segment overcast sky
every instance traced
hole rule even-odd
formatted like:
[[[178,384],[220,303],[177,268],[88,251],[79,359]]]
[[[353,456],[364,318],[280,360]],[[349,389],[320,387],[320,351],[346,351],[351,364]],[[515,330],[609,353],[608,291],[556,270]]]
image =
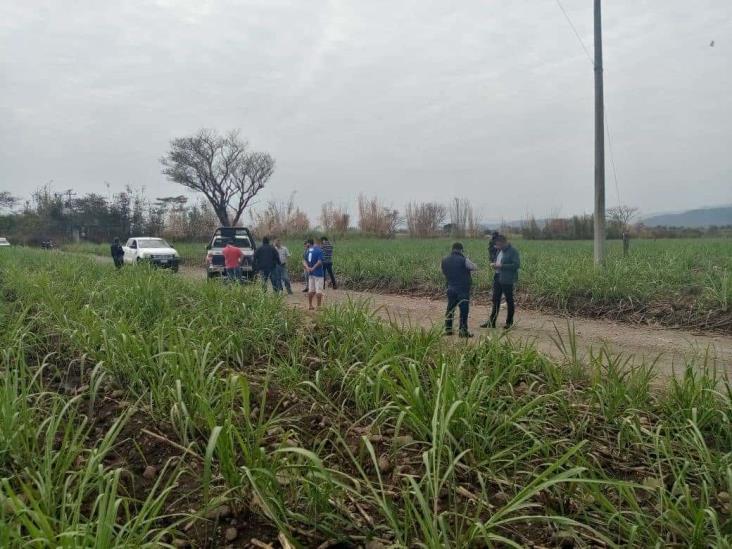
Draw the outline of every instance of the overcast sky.
[[[72,188],[79,192],[121,190],[125,185],[144,186],[151,197],[181,193],[181,187],[165,181],[158,162],[170,139],[206,127],[224,130],[239,128],[254,148],[271,152],[278,165],[264,198],[285,198],[292,190],[314,218],[324,200],[353,206],[358,192],[378,195],[397,208],[412,200],[446,200],[455,195],[469,197],[485,219],[522,217],[527,213],[568,215],[593,209],[593,77],[591,64],[555,0],[410,1],[392,0],[265,0],[259,1],[179,0],[70,1],[0,0],[0,188],[24,196],[51,179],[56,190]],[[604,6],[605,94],[618,181],[616,188],[608,154],[607,205],[622,202],[652,212],[732,202],[732,0],[613,0]],[[561,0],[581,36],[592,54],[592,1]]]

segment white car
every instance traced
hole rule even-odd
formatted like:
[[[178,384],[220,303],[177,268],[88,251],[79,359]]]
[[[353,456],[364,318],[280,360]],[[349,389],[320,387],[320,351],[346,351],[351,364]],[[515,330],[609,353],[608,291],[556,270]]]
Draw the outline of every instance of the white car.
[[[164,268],[170,268],[177,273],[180,262],[180,256],[176,250],[162,238],[150,237],[134,237],[129,239],[123,247],[124,255],[123,257],[124,263],[135,264],[146,262]]]
[[[9,247],[10,245],[9,241],[6,239],[8,238],[0,237],[0,247]]]

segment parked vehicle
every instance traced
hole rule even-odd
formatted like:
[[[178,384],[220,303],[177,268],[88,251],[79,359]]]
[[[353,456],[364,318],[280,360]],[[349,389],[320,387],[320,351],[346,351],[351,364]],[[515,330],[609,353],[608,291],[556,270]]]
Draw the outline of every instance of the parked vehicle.
[[[249,280],[254,277],[254,262],[253,258],[256,247],[254,238],[250,230],[245,227],[219,227],[214,233],[210,242],[207,246],[206,262],[207,274],[208,278],[212,278],[225,275],[225,265],[223,253],[223,249],[229,242],[242,250],[244,257],[242,265],[242,274],[245,279]]]
[[[41,243],[41,248],[49,250],[54,248],[54,243],[53,241],[49,239],[50,240],[43,240]]]
[[[129,239],[123,247],[124,254],[123,259],[124,263],[131,264],[137,264],[145,262],[159,267],[170,268],[173,272],[177,272],[180,264],[180,256],[174,248],[162,238],[150,237],[134,237]]]
[[[9,247],[10,245],[9,241],[6,239],[8,238],[0,237],[0,247]]]

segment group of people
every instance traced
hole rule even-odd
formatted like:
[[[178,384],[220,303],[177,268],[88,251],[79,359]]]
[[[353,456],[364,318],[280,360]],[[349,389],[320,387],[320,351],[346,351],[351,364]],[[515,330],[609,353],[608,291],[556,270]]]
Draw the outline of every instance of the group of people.
[[[495,232],[491,236],[488,250],[490,265],[493,270],[492,287],[492,309],[487,321],[480,325],[481,328],[495,328],[503,297],[507,304],[507,314],[504,329],[512,328],[515,313],[514,286],[518,279],[520,260],[519,252],[510,244],[505,236]],[[445,333],[452,336],[455,310],[459,309],[459,337],[473,337],[468,328],[472,275],[477,269],[476,264],[466,257],[462,243],[455,242],[449,255],[442,260],[441,268],[447,283],[447,310],[445,320]],[[317,242],[312,238],[305,241],[302,262],[305,285],[303,292],[308,294],[309,309],[314,309],[314,302],[321,307],[327,276],[333,289],[337,288],[333,265],[333,245],[326,235]],[[270,283],[275,292],[287,291],[290,296],[293,292],[288,270],[288,264],[291,253],[278,237],[271,245],[269,237],[264,237],[261,244],[254,253],[254,269],[258,272],[265,291]],[[223,250],[227,279],[231,281],[241,281],[244,254],[240,248],[228,243]],[[123,262],[123,250],[118,238],[111,246],[111,253],[115,264],[119,269]]]
[[[518,279],[518,271],[520,267],[520,253],[510,244],[505,236],[494,231],[489,244],[489,257],[490,265],[493,270],[492,291],[492,309],[488,320],[482,324],[480,328],[496,328],[502,298],[505,297],[507,308],[506,322],[504,328],[508,329],[512,327],[515,313],[514,286]],[[472,282],[472,273],[477,270],[477,266],[465,256],[462,242],[453,243],[451,254],[442,260],[442,271],[446,279],[448,304],[445,320],[445,335],[452,335],[455,310],[459,308],[459,337],[473,337],[468,328],[470,293]]]
[[[332,288],[337,288],[333,267],[333,246],[327,236],[322,236],[317,244],[312,237],[304,242],[304,252],[302,257],[305,285],[303,292],[307,292],[310,309],[314,309],[313,302],[316,301],[319,307],[322,303],[322,298],[325,286],[325,276],[329,275]],[[275,292],[280,292],[286,290],[289,295],[293,293],[288,270],[288,264],[291,254],[288,248],[284,246],[279,238],[275,238],[273,246],[268,237],[264,237],[261,244],[254,253],[254,269],[258,272],[265,291],[270,283]],[[240,281],[242,277],[241,265],[243,258],[243,251],[229,242],[223,250],[227,278],[231,281]]]

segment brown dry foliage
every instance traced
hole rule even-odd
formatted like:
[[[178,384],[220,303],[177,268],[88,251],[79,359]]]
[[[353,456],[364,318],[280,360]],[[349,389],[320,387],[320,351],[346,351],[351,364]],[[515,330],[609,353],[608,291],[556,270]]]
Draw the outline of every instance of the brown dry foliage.
[[[268,235],[277,235],[300,234],[307,232],[310,228],[310,222],[307,214],[295,205],[295,193],[292,193],[287,201],[275,200],[270,200],[262,211],[257,211],[251,212],[252,224],[253,228],[257,234]]]
[[[422,203],[413,202],[406,205],[405,214],[407,229],[410,236],[423,238],[437,236],[447,217],[447,210],[445,206],[441,204],[432,202]]]
[[[358,226],[362,233],[370,234],[375,236],[388,238],[393,237],[396,232],[400,222],[399,212],[386,206],[376,197],[368,198],[363,195],[359,195],[358,200],[359,221]]]
[[[345,208],[336,206],[331,202],[327,202],[321,206],[320,222],[322,227],[325,232],[343,235],[348,231],[350,224],[350,216]]]

